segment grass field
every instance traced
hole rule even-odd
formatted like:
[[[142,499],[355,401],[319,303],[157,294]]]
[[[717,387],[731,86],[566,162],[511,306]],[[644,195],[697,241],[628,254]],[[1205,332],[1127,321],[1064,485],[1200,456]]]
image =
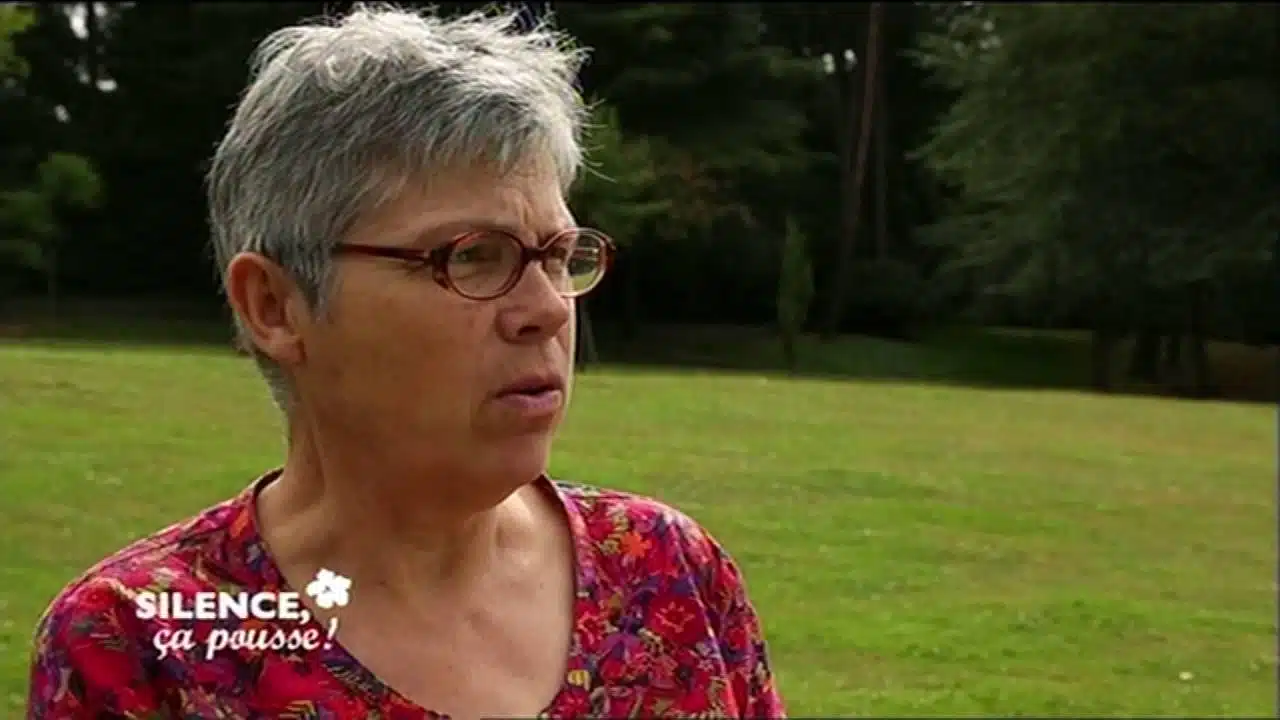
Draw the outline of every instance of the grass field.
[[[708,526],[740,560],[765,625],[791,715],[1274,715],[1276,683],[1275,411],[1265,406],[1090,395],[1067,391],[1007,390],[894,380],[798,379],[758,373],[687,372],[633,368],[600,368],[583,376],[553,463],[559,477],[648,493],[681,507]],[[0,717],[21,717],[30,632],[39,612],[64,583],[110,550],[234,493],[280,458],[277,421],[248,362],[210,346],[102,345],[0,341],[0,711]],[[910,351],[896,351],[883,364],[909,376]],[[871,350],[851,341],[828,352],[866,358]]]

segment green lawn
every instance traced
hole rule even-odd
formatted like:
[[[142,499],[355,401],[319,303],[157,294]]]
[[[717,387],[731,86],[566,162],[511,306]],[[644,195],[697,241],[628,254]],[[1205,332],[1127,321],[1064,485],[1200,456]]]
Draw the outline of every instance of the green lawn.
[[[646,492],[680,507],[707,525],[741,561],[766,628],[792,715],[1010,714],[1275,715],[1275,411],[1264,406],[1096,396],[1065,391],[995,390],[900,381],[806,380],[748,373],[721,374],[633,369],[597,370],[584,375],[553,463],[558,477]],[[277,420],[248,362],[209,347],[101,346],[0,342],[0,689],[0,717],[21,717],[31,625],[54,593],[84,567],[128,541],[234,493],[280,456]],[[910,358],[900,353],[888,360],[899,372]]]

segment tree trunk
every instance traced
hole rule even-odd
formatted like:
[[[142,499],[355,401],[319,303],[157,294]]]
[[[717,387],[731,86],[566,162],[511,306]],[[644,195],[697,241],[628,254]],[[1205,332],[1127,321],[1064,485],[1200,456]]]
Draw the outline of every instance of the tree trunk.
[[[84,43],[84,60],[90,87],[90,97],[95,97],[100,91],[99,86],[104,77],[102,62],[104,40],[102,36],[100,19],[96,9],[99,3],[93,2],[85,2],[80,4],[84,13],[85,38]]]
[[[858,226],[861,219],[861,206],[875,100],[875,93],[879,56],[879,26],[883,8],[883,3],[872,3],[870,7],[865,56],[860,64],[863,68],[862,93],[850,92],[850,117],[858,117],[857,104],[861,99],[862,109],[850,188],[842,187],[842,228],[827,315],[822,337],[829,341],[839,333],[847,300],[849,280],[854,262]]]
[[[1112,377],[1111,370],[1116,338],[1114,331],[1105,326],[1098,326],[1093,330],[1091,340],[1091,382],[1094,389],[1103,392],[1110,392],[1112,388]]]
[[[1128,372],[1130,378],[1142,382],[1155,383],[1159,381],[1161,337],[1160,332],[1150,329],[1144,329],[1137,332],[1131,354]]]
[[[1192,384],[1191,389],[1194,396],[1204,398],[1213,396],[1216,392],[1212,380],[1212,375],[1206,339],[1199,335],[1193,335],[1190,340],[1191,352],[1191,376]]]
[[[796,345],[796,339],[792,333],[784,329],[780,329],[780,337],[785,364],[788,371],[794,373],[798,367],[798,355]]]
[[[578,327],[580,335],[580,340],[578,344],[578,359],[580,367],[585,368],[596,365],[599,361],[593,328],[585,299],[579,299],[577,303],[578,321]]]
[[[1196,283],[1190,288],[1188,326],[1188,338],[1190,346],[1190,367],[1192,383],[1191,391],[1197,397],[1208,397],[1214,394],[1207,343],[1208,290],[1204,283]]]
[[[883,259],[888,257],[888,221],[887,150],[886,134],[888,122],[887,90],[886,75],[882,68],[879,80],[876,84],[876,105],[873,126],[874,137],[875,177],[874,181],[875,197],[874,215],[875,219],[875,259]]]
[[[621,327],[623,339],[628,342],[634,340],[639,331],[641,323],[641,296],[639,278],[639,268],[643,265],[638,262],[628,263],[628,267],[620,273],[623,288]]]
[[[58,314],[58,296],[59,292],[58,283],[58,264],[57,249],[54,241],[50,240],[45,249],[46,251],[44,267],[48,308],[50,320],[56,321]]]
[[[859,110],[865,88],[865,79],[862,73],[847,71],[842,68],[843,58],[838,58],[836,74],[837,92],[837,145],[839,172],[837,199],[839,206],[839,215],[836,241],[837,269],[830,277],[829,307],[827,317],[823,318],[820,336],[823,340],[828,340],[839,332],[837,328],[831,326],[837,314],[836,303],[841,303],[844,290],[840,285],[845,281],[838,269],[846,247],[852,248],[856,238],[856,212],[852,210],[855,182],[855,159],[861,114]]]
[[[1174,376],[1182,371],[1182,358],[1183,338],[1180,333],[1173,333],[1165,336],[1162,355],[1162,371],[1167,376]]]

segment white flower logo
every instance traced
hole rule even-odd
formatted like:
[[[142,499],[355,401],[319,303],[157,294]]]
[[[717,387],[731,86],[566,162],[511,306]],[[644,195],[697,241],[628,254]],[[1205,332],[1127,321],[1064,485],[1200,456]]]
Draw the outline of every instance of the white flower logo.
[[[312,598],[320,608],[329,609],[336,607],[345,607],[349,602],[349,592],[352,580],[323,568],[318,571],[316,577],[306,586],[305,593]]]

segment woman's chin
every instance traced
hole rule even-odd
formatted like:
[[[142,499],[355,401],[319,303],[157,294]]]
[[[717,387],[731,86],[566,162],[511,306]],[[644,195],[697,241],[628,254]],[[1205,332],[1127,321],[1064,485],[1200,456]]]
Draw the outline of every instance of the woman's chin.
[[[488,474],[506,479],[513,485],[519,485],[534,481],[547,471],[551,453],[551,434],[540,436],[531,434],[504,439],[493,443],[487,454],[486,463]]]

